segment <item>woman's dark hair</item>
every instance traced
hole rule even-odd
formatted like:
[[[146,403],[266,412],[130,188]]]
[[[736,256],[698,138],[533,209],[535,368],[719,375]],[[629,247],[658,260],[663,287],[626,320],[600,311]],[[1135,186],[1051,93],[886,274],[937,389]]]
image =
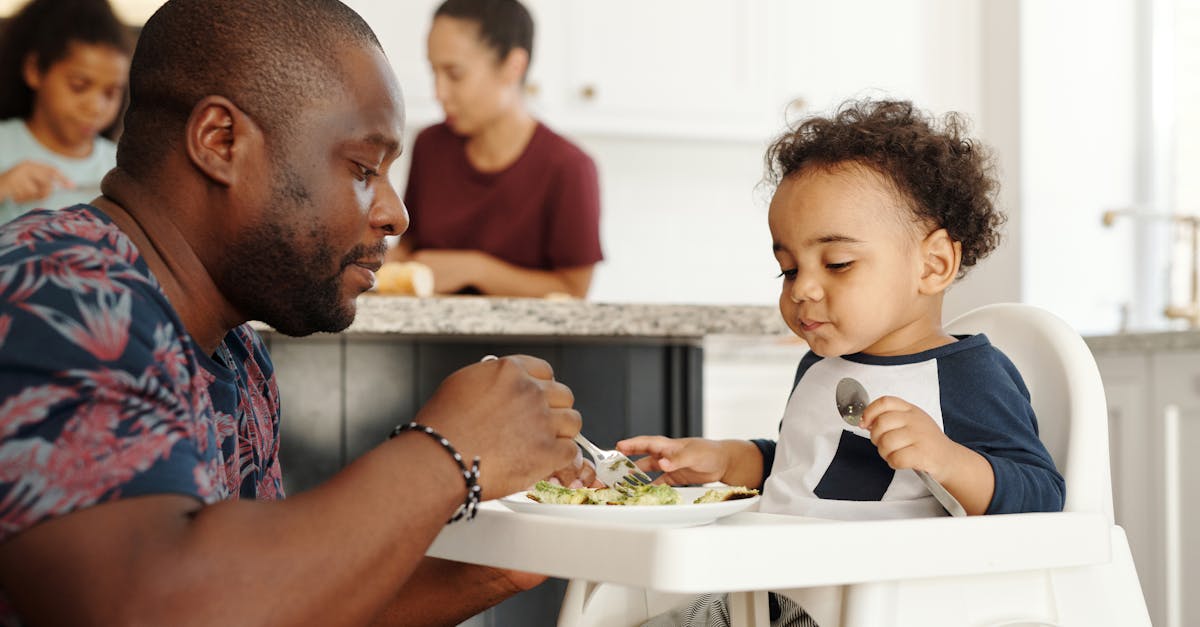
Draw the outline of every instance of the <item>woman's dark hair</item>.
[[[998,246],[1005,217],[993,204],[997,186],[991,154],[984,146],[966,136],[967,122],[960,114],[951,113],[938,120],[905,101],[847,101],[830,117],[811,117],[778,138],[766,152],[766,181],[774,187],[788,177],[817,168],[832,168],[846,164],[865,166],[886,177],[907,199],[918,220],[945,228],[951,238],[963,246],[959,277]]]
[[[435,11],[434,18],[442,16],[471,21],[479,25],[481,41],[496,52],[498,59],[505,60],[513,49],[524,49],[532,62],[533,50],[534,26],[532,17],[527,8],[517,0],[446,0]]]
[[[32,0],[6,22],[0,32],[0,119],[27,118],[33,111],[34,93],[24,81],[23,66],[28,55],[35,54],[38,70],[44,72],[67,55],[71,44],[78,43],[110,46],[129,56],[132,46],[132,31],[117,18],[106,0]]]

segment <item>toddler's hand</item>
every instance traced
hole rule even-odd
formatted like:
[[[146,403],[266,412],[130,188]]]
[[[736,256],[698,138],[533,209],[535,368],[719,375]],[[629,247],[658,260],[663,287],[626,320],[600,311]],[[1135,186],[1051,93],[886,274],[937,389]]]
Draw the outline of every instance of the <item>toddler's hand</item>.
[[[870,432],[871,440],[876,446],[881,457],[894,469],[903,469],[907,468],[924,470],[940,482],[944,480],[945,464],[952,459],[957,445],[945,435],[932,418],[920,408],[896,397],[884,396],[875,400],[865,409],[860,426]]]
[[[698,484],[723,480],[729,465],[729,458],[720,442],[701,438],[686,438],[674,439],[661,436],[639,436],[617,442],[616,448],[627,456],[646,455],[635,463],[644,471],[660,471],[664,473],[654,482],[675,485]]]
[[[73,183],[57,169],[49,165],[32,161],[24,161],[0,174],[0,201],[9,198],[18,203],[40,200],[49,196],[58,187],[70,189],[74,187]]]

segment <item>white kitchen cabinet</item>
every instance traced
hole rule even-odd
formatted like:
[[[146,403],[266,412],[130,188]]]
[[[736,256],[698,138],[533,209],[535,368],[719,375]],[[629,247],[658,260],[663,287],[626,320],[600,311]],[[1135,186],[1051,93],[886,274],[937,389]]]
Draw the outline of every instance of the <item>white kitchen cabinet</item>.
[[[979,3],[956,0],[830,1],[814,0],[524,0],[536,22],[533,62],[527,84],[528,101],[536,114],[558,130],[575,135],[683,138],[765,142],[783,129],[785,117],[826,110],[849,97],[888,95],[913,99],[926,109],[980,111],[980,46],[978,42]],[[441,118],[426,57],[426,35],[438,0],[408,0],[394,3],[377,0],[347,0],[376,30],[404,89],[411,127],[424,126]]]
[[[552,23],[542,25],[543,30],[553,29],[541,58],[548,63],[547,84],[538,90],[547,113],[557,124],[576,133],[736,136],[759,132],[768,106],[769,4],[758,0],[610,0],[599,2],[553,0],[539,4]]]
[[[386,2],[378,0],[342,0],[361,15],[375,32],[396,74],[403,91],[409,122],[421,122],[422,127],[435,112],[437,106],[432,79],[427,60],[427,37],[434,10],[441,4],[442,0],[405,0],[401,2]]]
[[[1163,352],[1153,356],[1151,371],[1153,375],[1151,424],[1146,427],[1159,452],[1149,460],[1156,475],[1152,484],[1158,505],[1155,510],[1162,513],[1157,547],[1162,559],[1164,614],[1162,625],[1172,627],[1200,625],[1200,599],[1195,595],[1200,589],[1200,457],[1194,452],[1200,449],[1200,351]]]
[[[830,110],[848,98],[890,97],[911,99],[921,107],[936,111],[956,110],[974,114],[979,111],[981,54],[979,39],[980,6],[976,3],[957,0],[837,0],[777,0],[773,5],[772,26],[772,113],[788,110],[789,116]]]
[[[1200,458],[1192,452],[1200,448],[1200,350],[1094,350],[1104,383],[1110,418],[1110,442],[1116,520],[1127,532],[1153,624],[1168,627],[1200,626],[1200,599],[1193,593],[1200,588]]]

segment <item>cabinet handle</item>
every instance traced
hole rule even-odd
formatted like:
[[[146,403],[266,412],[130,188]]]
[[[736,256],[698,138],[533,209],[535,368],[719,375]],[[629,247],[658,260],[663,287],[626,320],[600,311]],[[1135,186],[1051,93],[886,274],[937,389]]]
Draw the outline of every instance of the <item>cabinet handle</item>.
[[[580,95],[582,99],[590,101],[595,99],[597,94],[597,90],[595,86],[590,84],[582,87],[580,91]]]

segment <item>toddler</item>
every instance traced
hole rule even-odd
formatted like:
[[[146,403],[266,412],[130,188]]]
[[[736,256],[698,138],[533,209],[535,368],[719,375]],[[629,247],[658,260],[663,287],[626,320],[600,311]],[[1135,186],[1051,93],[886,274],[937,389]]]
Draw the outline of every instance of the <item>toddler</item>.
[[[781,271],[780,310],[789,328],[811,348],[800,362],[777,442],[636,437],[617,443],[622,453],[647,456],[637,462],[643,469],[661,471],[666,484],[718,482],[764,488],[759,511],[841,519],[873,519],[946,515],[913,470],[924,470],[945,487],[971,515],[1062,510],[1065,483],[1040,439],[1027,388],[1011,362],[982,335],[951,336],[942,329],[944,291],[997,246],[1003,217],[992,204],[995,187],[988,156],[978,143],[963,136],[963,121],[954,114],[937,121],[903,101],[865,101],[845,104],[833,117],[814,117],[779,138],[767,152],[768,180],[775,188],[768,215],[773,250]],[[653,619],[649,625],[728,625],[723,597],[707,596],[680,610]],[[844,376],[859,380],[872,397],[857,428],[843,421],[835,401],[835,387]],[[811,618],[787,599],[772,595],[772,625],[815,625]]]

